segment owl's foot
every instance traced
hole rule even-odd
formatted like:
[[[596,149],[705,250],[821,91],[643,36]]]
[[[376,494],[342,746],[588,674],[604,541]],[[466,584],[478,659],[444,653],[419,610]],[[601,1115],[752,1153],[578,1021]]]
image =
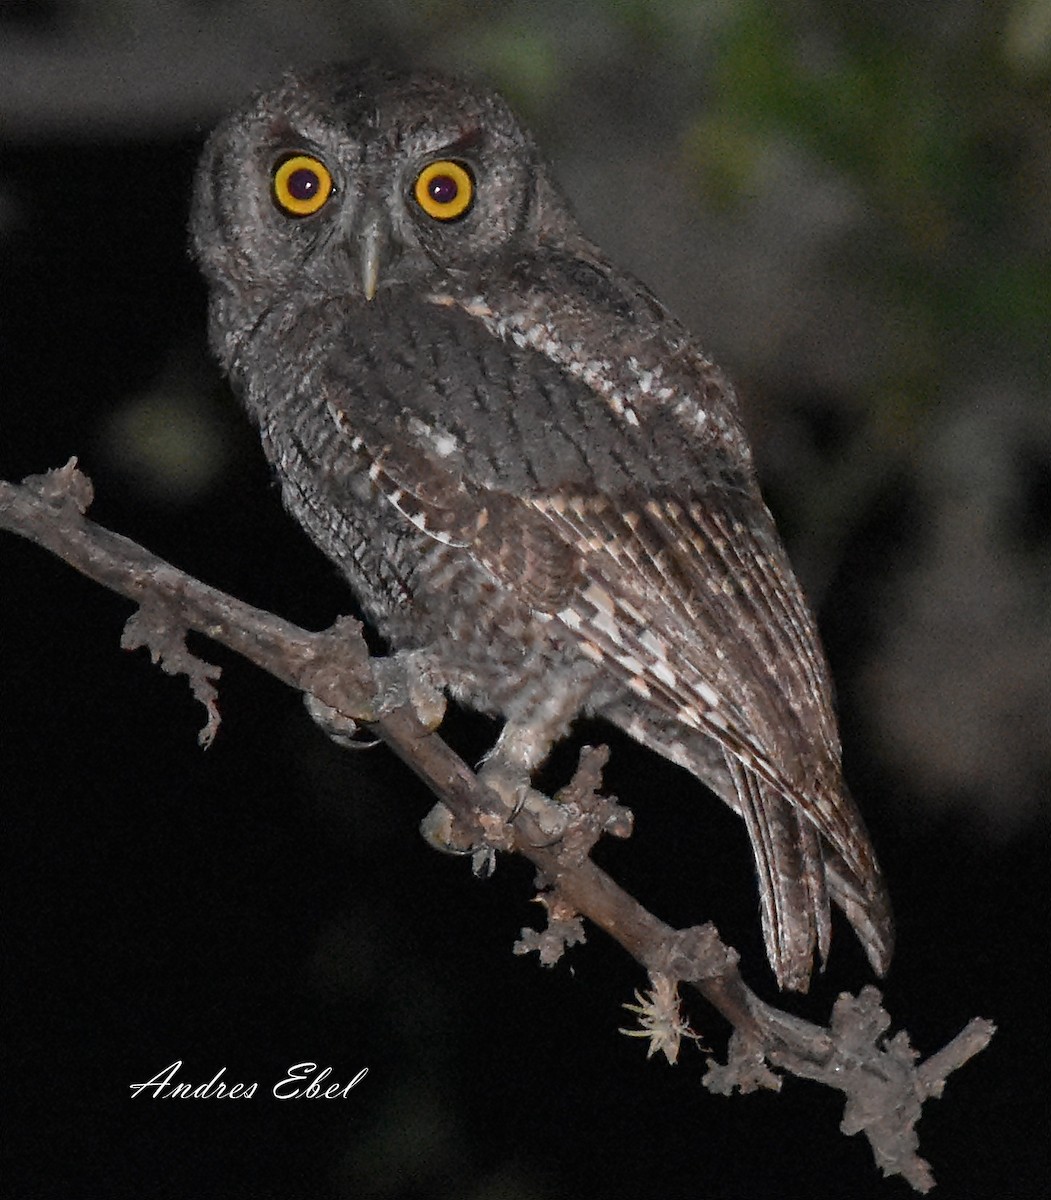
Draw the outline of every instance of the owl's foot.
[[[437,804],[421,824],[421,833],[433,847],[447,853],[470,855],[475,875],[488,876],[494,872],[496,850],[514,850],[522,832],[515,822],[524,811],[532,818],[530,838],[535,847],[537,828],[545,839],[540,846],[559,846],[559,856],[567,856],[567,861],[580,862],[587,857],[596,841],[604,834],[622,838],[630,836],[633,826],[632,812],[599,792],[603,769],[608,759],[608,748],[584,746],[581,752],[579,765],[571,781],[550,798],[531,787],[528,773],[523,774],[521,767],[496,754],[484,763],[478,773],[480,782],[500,801],[477,814],[481,833],[465,827],[444,804]]]
[[[433,732],[442,722],[448,701],[443,691],[445,682],[431,654],[426,650],[398,651],[391,657],[373,659],[373,671],[379,690],[379,703],[381,712],[388,712],[406,704],[410,705],[416,717],[427,730]]]
[[[443,719],[447,702],[442,690],[443,682],[429,655],[424,651],[404,651],[389,657],[372,659],[372,668],[378,691],[375,708],[381,716],[403,706],[410,705],[418,721],[429,731],[435,730]],[[310,716],[331,739],[344,748],[356,749],[372,747],[377,742],[364,732],[359,718],[330,706],[311,693],[304,693],[304,703]]]
[[[530,773],[522,768],[520,764],[502,756],[494,755],[484,762],[478,772],[479,780],[500,798],[507,812],[507,824],[512,825],[521,811],[527,811],[535,820],[543,832],[555,842],[565,831],[565,819],[561,805],[532,787]]]
[[[495,757],[485,763],[479,774],[485,784],[504,798],[505,804],[512,805],[508,824],[512,826],[521,812],[528,813],[544,838],[544,846],[559,846],[559,855],[578,862],[585,858],[599,838],[605,834],[621,838],[630,836],[633,829],[633,814],[613,798],[601,794],[602,774],[610,753],[605,746],[583,746],[578,765],[571,780],[550,798],[531,787],[527,777],[504,759]],[[530,835],[536,844],[536,830]]]
[[[464,827],[445,804],[436,804],[421,823],[420,830],[426,841],[434,848],[446,853],[472,856],[472,871],[479,877],[488,877],[495,871],[497,850],[512,850],[514,842],[513,822],[520,809],[529,803],[530,794],[550,806],[550,802],[530,789],[528,777],[510,768],[507,763],[490,760],[478,771],[479,781],[496,796],[497,801],[477,815],[482,830],[481,841],[476,832]]]

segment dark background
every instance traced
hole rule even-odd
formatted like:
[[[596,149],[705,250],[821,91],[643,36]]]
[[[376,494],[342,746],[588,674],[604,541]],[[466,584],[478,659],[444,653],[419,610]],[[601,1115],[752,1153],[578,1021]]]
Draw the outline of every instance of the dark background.
[[[0,9],[2,336],[0,475],[16,479],[78,457],[98,490],[92,515],[210,583],[313,629],[353,606],[332,570],[284,515],[257,443],[206,356],[203,289],[184,251],[188,186],[204,132],[224,109],[285,64],[370,54],[492,78],[536,128],[587,230],[672,304],[740,384],[768,495],[818,612],[837,680],[848,774],[879,849],[896,907],[900,946],[884,991],[894,1020],[929,1055],[977,1014],[997,1021],[997,1038],[924,1112],[920,1141],[945,1197],[1041,1196],[1046,1185],[1047,800],[1051,775],[1051,430],[1047,334],[1051,302],[1051,115],[1046,4],[885,4],[877,17],[838,3],[756,4],[270,4],[72,5],[55,1]],[[484,884],[416,835],[431,798],[385,750],[340,752],[309,722],[296,695],[221,649],[196,645],[222,667],[222,731],[206,753],[194,741],[203,716],[184,685],[117,647],[129,605],[7,534],[0,543],[0,784],[4,816],[4,1194],[14,1197],[130,1196],[543,1198],[557,1196],[908,1196],[902,1180],[882,1181],[864,1141],[841,1136],[839,1097],[791,1079],[779,1095],[715,1098],[700,1086],[705,1057],[689,1046],[672,1069],[617,1033],[642,973],[598,932],[551,971],[510,952],[521,926],[540,923],[527,868],[508,861]],[[714,919],[762,994],[776,998],[761,950],[748,843],[736,819],[689,777],[605,730],[585,729],[553,766],[565,773],[584,737],[610,740],[609,788],[636,811],[637,834],[596,857],[660,916],[678,925]],[[129,1099],[129,1089],[179,1059],[181,1081],[259,1081],[252,1101]],[[792,1010],[824,1022],[835,995],[870,978],[848,930],[837,923],[830,970]],[[304,1059],[365,1080],[344,1101],[275,1101],[270,1086]],[[489,723],[453,713],[448,737],[473,760],[495,736]],[[725,1048],[724,1022],[691,999],[691,1021],[717,1055]]]

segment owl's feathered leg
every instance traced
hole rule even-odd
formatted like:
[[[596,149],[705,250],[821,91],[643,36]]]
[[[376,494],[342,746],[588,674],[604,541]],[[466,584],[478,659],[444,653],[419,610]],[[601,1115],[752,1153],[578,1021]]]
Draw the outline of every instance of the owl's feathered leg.
[[[483,759],[479,775],[490,786],[506,797],[523,794],[529,788],[533,772],[542,765],[554,744],[568,733],[571,724],[594,690],[593,669],[586,663],[573,674],[541,693],[535,692],[524,697],[509,715],[495,744]]]
[[[558,686],[541,689],[525,687],[519,694],[497,741],[483,759],[478,770],[479,779],[500,797],[504,804],[509,823],[523,806],[534,806],[541,817],[550,806],[550,800],[532,791],[532,774],[545,760],[553,744],[564,736],[592,690],[594,667],[583,663],[575,672],[563,678]],[[457,853],[465,852],[453,835],[453,818],[446,805],[438,803],[420,825],[425,840],[437,849]],[[490,874],[493,866],[493,854],[482,847],[470,847],[466,852],[474,856],[476,874]]]

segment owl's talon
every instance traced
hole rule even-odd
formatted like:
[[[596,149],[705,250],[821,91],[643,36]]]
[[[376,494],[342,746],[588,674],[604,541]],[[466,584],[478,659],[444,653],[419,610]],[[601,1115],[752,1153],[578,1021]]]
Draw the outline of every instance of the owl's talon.
[[[469,842],[453,814],[445,804],[437,803],[420,823],[420,831],[426,841],[435,849],[448,854],[471,857],[472,872],[477,877],[485,879],[493,875],[496,868],[496,849],[485,843]]]
[[[439,686],[435,686],[427,677],[422,675],[410,675],[408,681],[409,701],[418,720],[430,732],[434,731],[442,724],[447,706],[447,698]]]
[[[473,855],[478,851],[478,846],[472,842],[449,808],[445,804],[438,802],[428,813],[420,823],[420,833],[428,844],[441,852],[460,856]]]
[[[475,848],[472,857],[472,872],[477,878],[488,879],[495,873],[496,865],[496,851],[491,847],[484,845]]]

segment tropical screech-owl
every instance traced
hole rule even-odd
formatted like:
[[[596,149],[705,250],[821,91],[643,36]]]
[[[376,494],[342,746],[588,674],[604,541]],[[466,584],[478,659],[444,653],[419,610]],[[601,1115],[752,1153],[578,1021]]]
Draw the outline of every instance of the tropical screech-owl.
[[[419,652],[453,697],[507,721],[487,767],[525,780],[579,713],[597,714],[699,777],[743,818],[754,849],[767,953],[781,987],[806,989],[815,950],[828,954],[831,897],[848,915],[878,972],[888,964],[893,934],[884,888],[862,820],[845,787],[828,671],[813,622],[758,488],[733,389],[688,333],[647,290],[583,237],[529,136],[498,96],[444,78],[335,66],[283,80],[219,126],[208,142],[196,179],[192,229],[195,254],[209,282],[211,344],[259,429],[289,510],[339,568],[391,648]]]

